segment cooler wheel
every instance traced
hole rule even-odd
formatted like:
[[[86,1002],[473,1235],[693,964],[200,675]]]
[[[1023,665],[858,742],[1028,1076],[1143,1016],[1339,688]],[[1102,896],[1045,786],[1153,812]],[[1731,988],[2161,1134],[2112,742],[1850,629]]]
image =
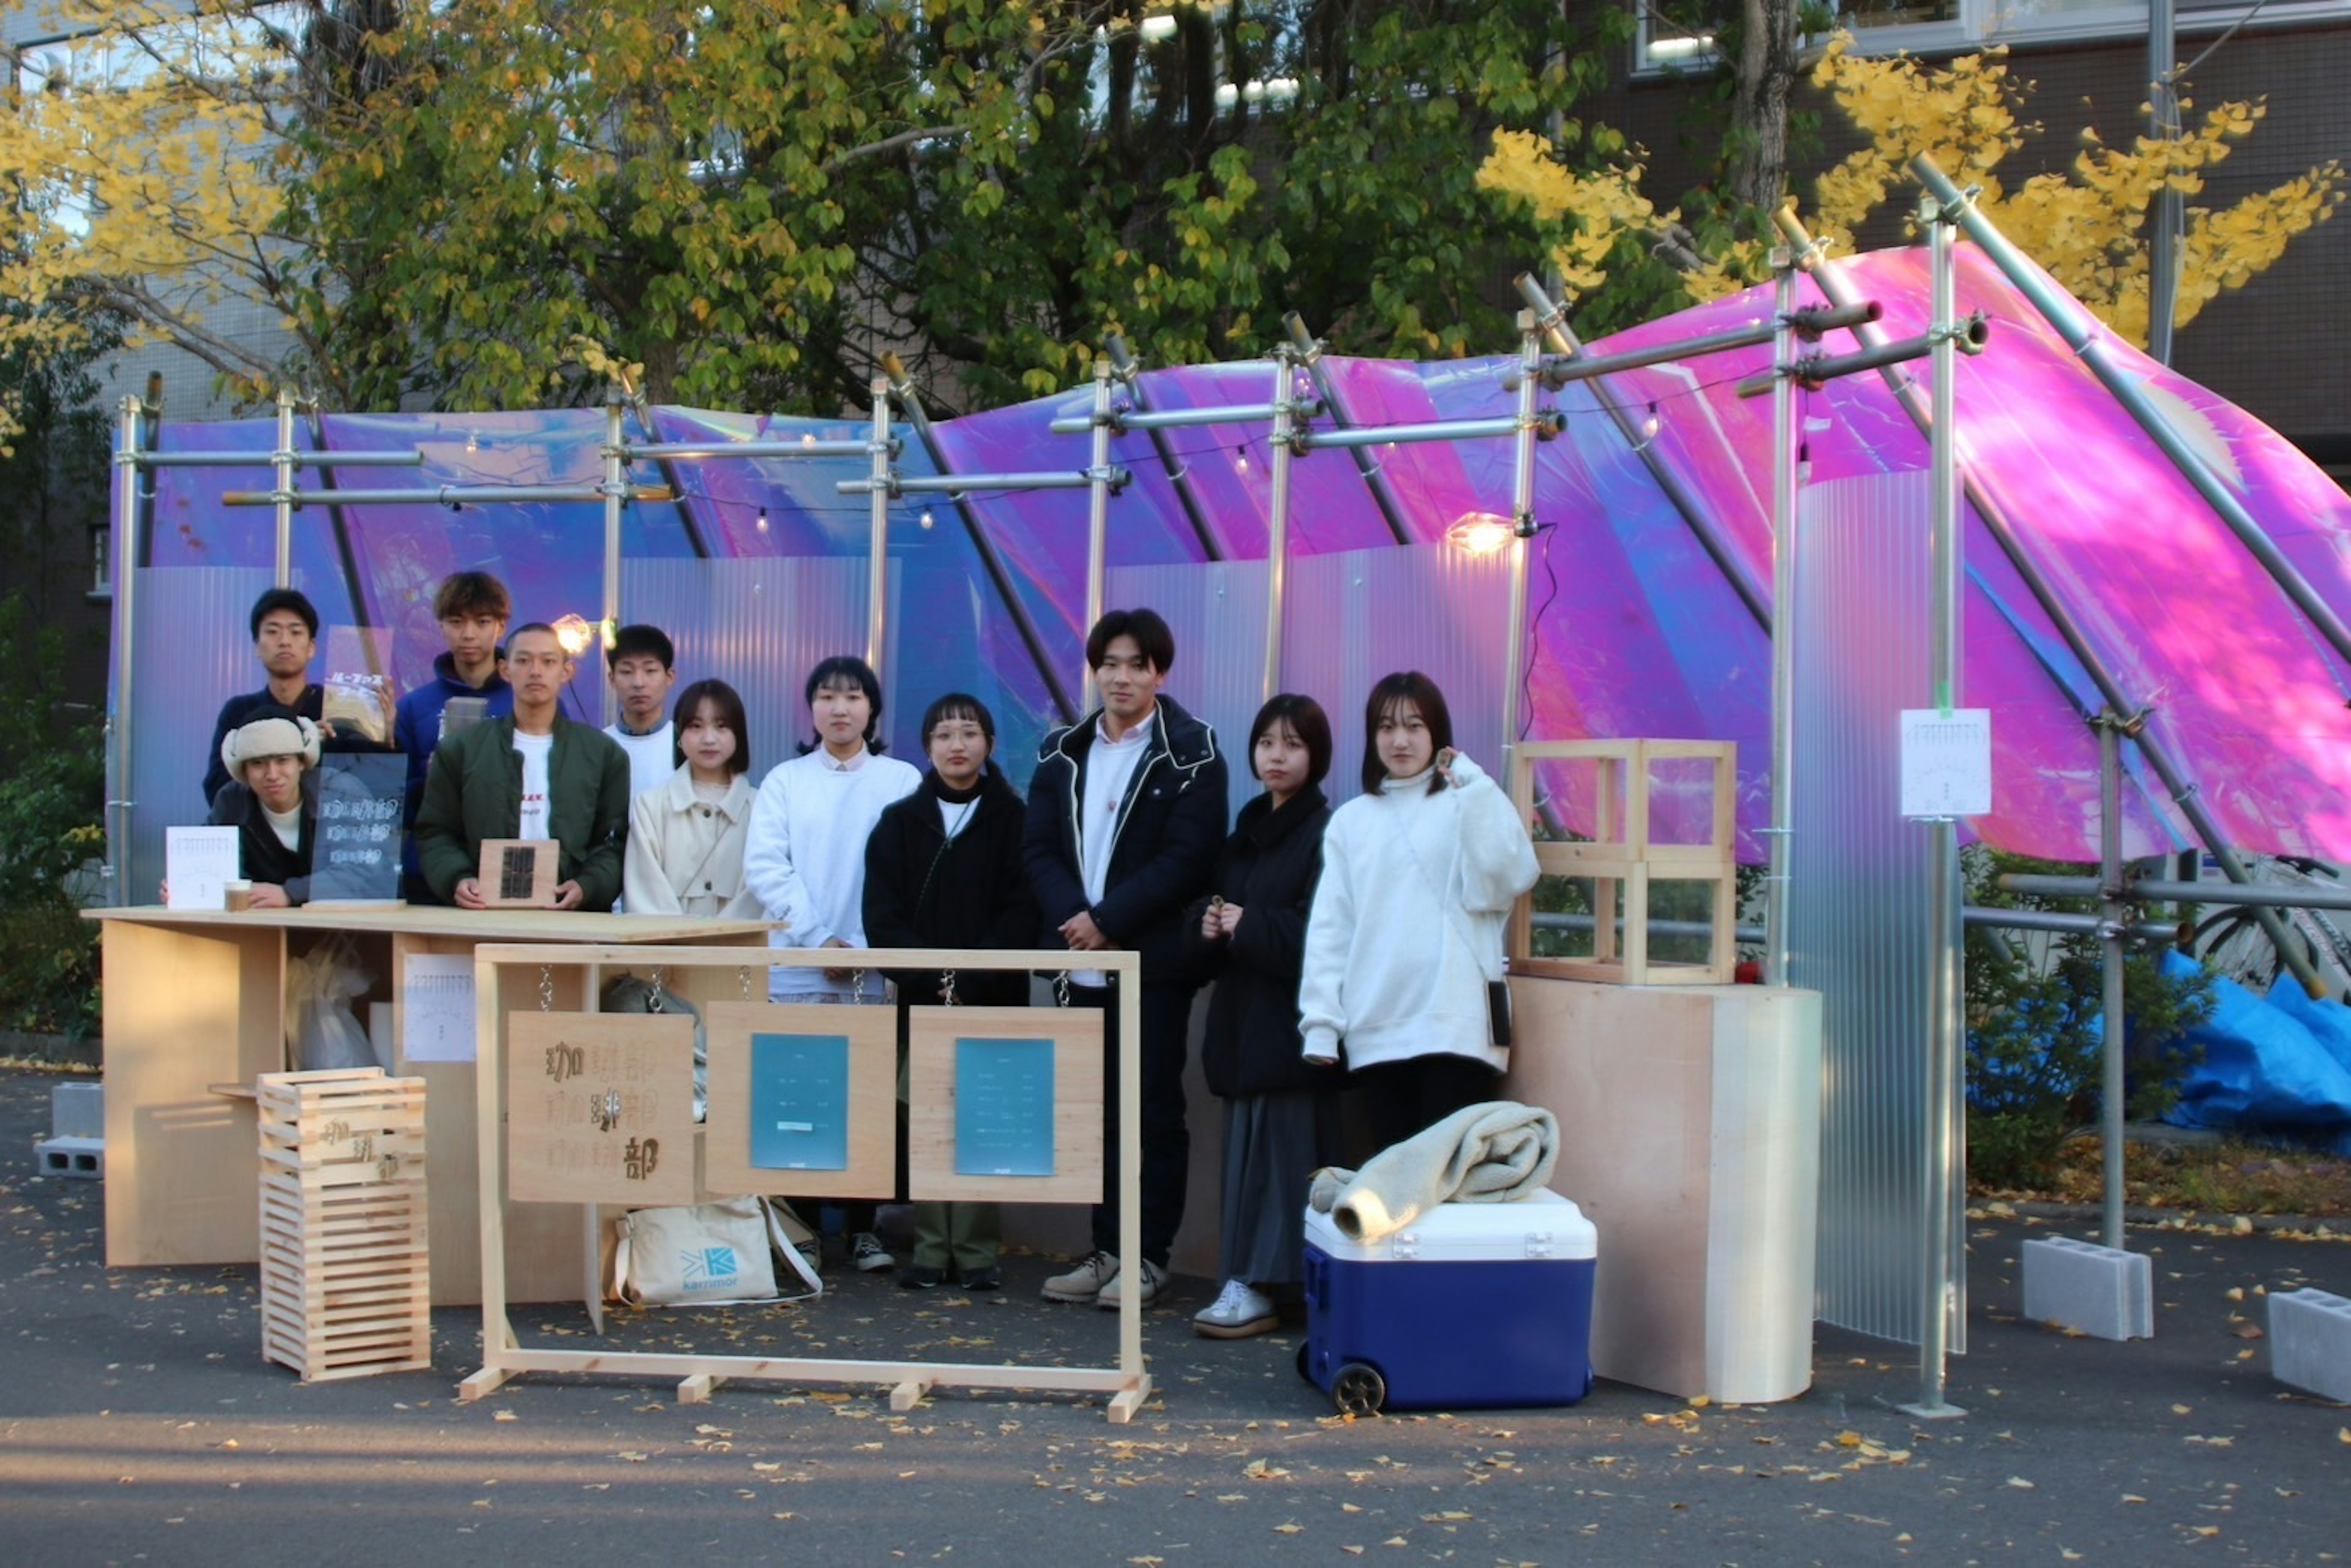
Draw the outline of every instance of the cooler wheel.
[[[1335,1408],[1343,1415],[1365,1416],[1378,1413],[1384,1405],[1387,1392],[1384,1377],[1376,1368],[1367,1364],[1351,1363],[1338,1372],[1330,1388]]]

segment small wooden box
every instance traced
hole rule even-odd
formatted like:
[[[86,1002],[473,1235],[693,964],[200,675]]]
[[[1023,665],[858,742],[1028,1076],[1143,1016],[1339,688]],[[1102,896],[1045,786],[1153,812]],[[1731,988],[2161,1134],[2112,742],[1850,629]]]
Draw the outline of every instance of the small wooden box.
[[[1594,926],[1593,952],[1584,957],[1532,956],[1532,895],[1520,898],[1510,921],[1508,948],[1511,973],[1623,985],[1729,984],[1736,967],[1736,746],[1730,742],[1635,739],[1523,743],[1514,748],[1510,789],[1522,819],[1532,814],[1533,767],[1545,760],[1596,763],[1593,841],[1536,842],[1534,849],[1543,875],[1592,880]],[[1708,892],[1708,956],[1702,963],[1665,963],[1649,958],[1647,944],[1652,884],[1659,880],[1704,883]],[[1657,763],[1700,762],[1709,769],[1707,833],[1696,841],[1659,842],[1653,831],[1651,793]],[[1622,941],[1616,928],[1621,888]]]
[[[260,1154],[261,1302],[264,1359],[284,1364],[312,1382],[431,1367],[429,1249],[425,1177],[424,1080],[386,1077],[379,1068],[348,1071],[263,1074],[256,1082]]]
[[[482,842],[476,876],[486,908],[553,908],[560,845],[553,840],[528,841],[497,839]]]

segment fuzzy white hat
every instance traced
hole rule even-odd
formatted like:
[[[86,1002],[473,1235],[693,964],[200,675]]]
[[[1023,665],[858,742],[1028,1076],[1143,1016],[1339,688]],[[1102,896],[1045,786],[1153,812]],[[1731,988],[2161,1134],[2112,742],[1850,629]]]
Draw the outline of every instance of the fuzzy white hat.
[[[242,780],[242,765],[257,759],[281,756],[298,756],[306,768],[316,766],[320,756],[320,737],[318,726],[308,718],[298,716],[259,718],[236,728],[223,738],[221,758],[232,777]]]

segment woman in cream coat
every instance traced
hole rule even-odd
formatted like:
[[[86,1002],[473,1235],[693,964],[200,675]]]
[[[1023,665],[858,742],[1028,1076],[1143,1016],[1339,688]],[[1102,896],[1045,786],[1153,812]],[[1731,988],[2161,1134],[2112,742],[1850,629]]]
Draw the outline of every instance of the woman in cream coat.
[[[1468,1106],[1495,1098],[1508,1053],[1492,1040],[1486,987],[1503,974],[1504,929],[1510,908],[1537,880],[1538,867],[1526,826],[1501,789],[1453,745],[1449,713],[1440,691],[1425,674],[1393,674],[1376,684],[1367,703],[1362,795],[1338,808],[1324,835],[1322,869],[1309,919],[1300,995],[1303,1054],[1310,1062],[1332,1063],[1343,1048],[1352,1084],[1364,1090],[1368,1119],[1382,1148],[1392,1145]]]
[[[747,778],[750,764],[743,702],[730,685],[714,679],[696,682],[681,694],[674,706],[675,742],[684,760],[665,784],[638,796],[632,802],[624,870],[624,906],[629,914],[758,920],[763,906],[746,886],[742,857],[757,789]]]

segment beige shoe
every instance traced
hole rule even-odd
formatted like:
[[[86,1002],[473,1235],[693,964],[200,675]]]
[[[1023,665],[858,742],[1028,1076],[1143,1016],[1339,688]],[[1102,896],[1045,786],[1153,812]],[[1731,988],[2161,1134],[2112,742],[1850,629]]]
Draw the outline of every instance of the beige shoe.
[[[1042,1286],[1043,1299],[1061,1302],[1084,1304],[1097,1301],[1105,1289],[1119,1277],[1121,1265],[1116,1256],[1097,1249],[1070,1271],[1049,1279]]]
[[[1166,1278],[1166,1270],[1146,1260],[1141,1263],[1139,1272],[1121,1272],[1106,1283],[1096,1294],[1095,1304],[1102,1309],[1115,1311],[1121,1307],[1126,1281],[1140,1277],[1139,1295],[1140,1304],[1147,1308],[1155,1301]]]

